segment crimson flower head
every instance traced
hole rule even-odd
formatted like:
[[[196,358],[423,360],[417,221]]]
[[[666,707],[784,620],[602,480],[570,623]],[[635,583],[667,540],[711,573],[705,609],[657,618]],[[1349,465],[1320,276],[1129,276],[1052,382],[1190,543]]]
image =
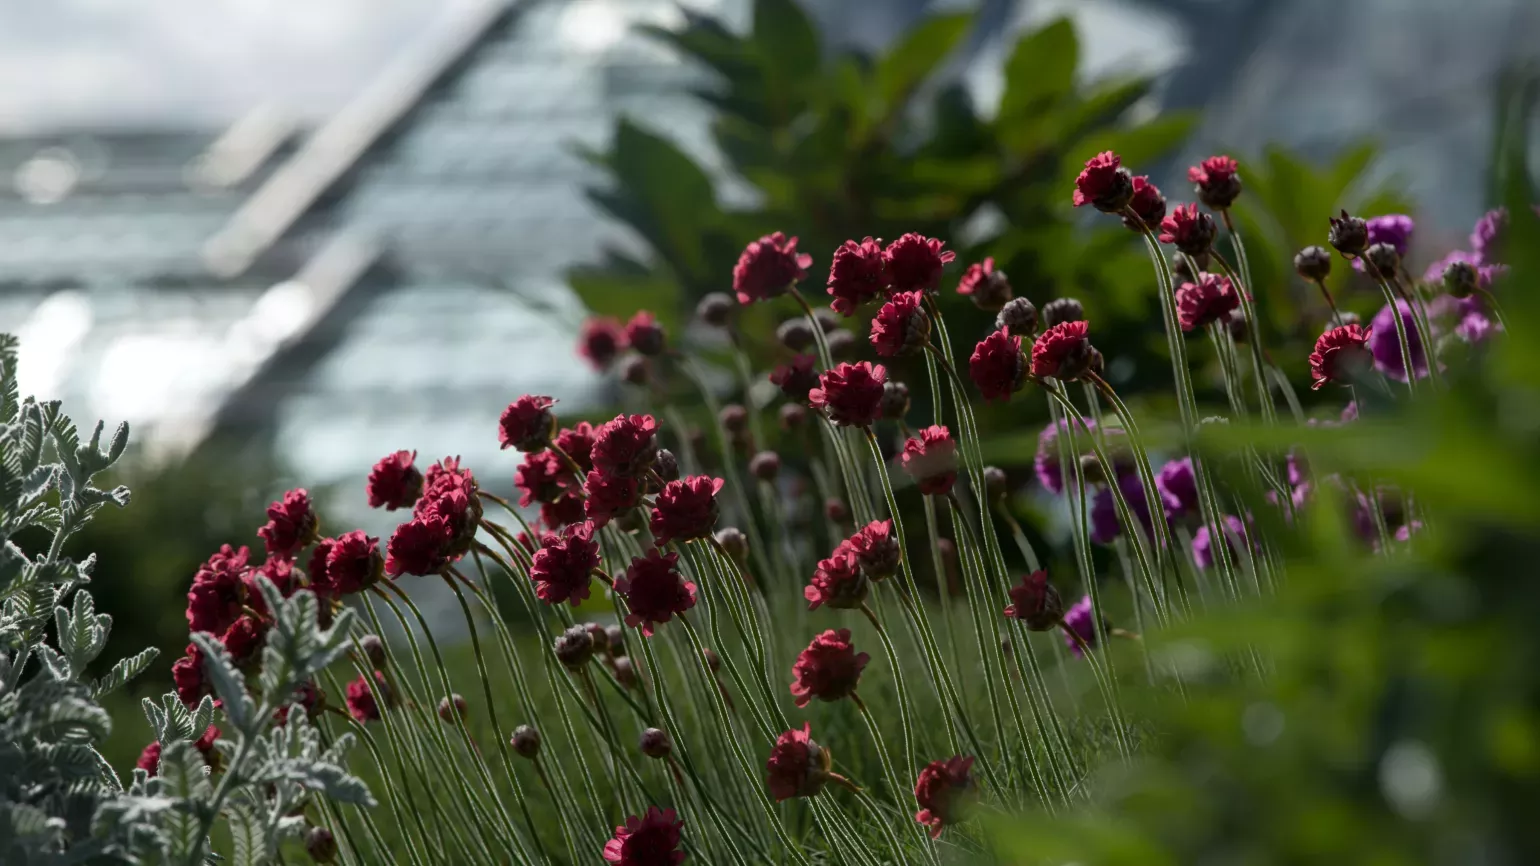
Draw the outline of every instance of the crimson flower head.
[[[611,317],[594,316],[587,319],[580,328],[578,351],[595,370],[602,372],[608,369],[622,350],[626,348],[626,338],[625,331],[617,320]]]
[[[954,260],[955,252],[943,251],[944,241],[917,233],[906,233],[888,245],[883,254],[887,277],[893,292],[930,291],[937,287],[945,264]]]
[[[148,775],[152,777],[158,774],[159,761],[162,748],[160,741],[152,741],[142,751],[136,763],[136,768],[145,770]]]
[[[1217,232],[1217,227],[1212,216],[1199,210],[1196,202],[1178,206],[1162,220],[1160,225],[1161,233],[1159,237],[1160,242],[1175,245],[1179,251],[1194,256],[1207,253]]]
[[[615,581],[614,590],[625,599],[630,612],[626,618],[626,625],[640,628],[643,634],[650,637],[654,632],[656,626],[670,621],[674,615],[680,615],[694,607],[696,600],[696,585],[685,580],[677,569],[678,553],[661,554],[656,548],[651,548],[644,557],[633,558],[624,575]]]
[[[1183,331],[1190,331],[1223,321],[1234,311],[1239,308],[1239,297],[1230,280],[1226,277],[1205,272],[1198,275],[1198,282],[1185,282],[1174,292],[1179,320]]]
[[[870,340],[879,355],[886,357],[912,353],[920,349],[927,341],[930,333],[930,323],[921,303],[921,292],[897,292],[884,304],[871,324]]]
[[[541,536],[540,547],[533,555],[530,576],[534,583],[537,597],[549,606],[567,602],[576,607],[590,596],[589,588],[593,571],[600,565],[599,545],[592,538],[594,528],[592,524],[586,523],[568,527],[559,533],[549,532]]]
[[[550,450],[526,453],[522,463],[515,471],[514,484],[521,492],[520,505],[525,508],[536,502],[553,502],[574,483],[571,470],[559,456]]]
[[[568,525],[582,523],[586,518],[586,500],[580,496],[568,491],[550,502],[541,504],[539,521],[554,530]]]
[[[1022,620],[1030,631],[1047,631],[1053,629],[1063,617],[1064,611],[1061,597],[1050,581],[1044,569],[1022,576],[1020,585],[1012,587],[1008,590],[1012,603],[1004,608],[1005,617]]]
[[[555,400],[547,396],[526,395],[520,397],[508,406],[501,415],[499,423],[499,441],[502,449],[513,447],[525,452],[536,452],[546,448],[555,432],[556,419],[551,410]]]
[[[640,485],[637,478],[607,475],[596,470],[588,473],[584,488],[586,497],[581,503],[585,515],[597,528],[601,528],[611,520],[640,503],[641,499]]]
[[[1127,207],[1133,214],[1123,213],[1122,218],[1123,224],[1132,231],[1139,233],[1146,231],[1158,232],[1162,221],[1167,214],[1167,200],[1158,187],[1149,181],[1147,176],[1137,176],[1132,178],[1132,197]]]
[[[219,756],[215,748],[215,742],[221,732],[217,726],[209,725],[198,739],[192,744],[202,755],[206,765],[217,767],[219,761]],[[149,776],[157,776],[162,748],[160,741],[153,741],[144,748],[136,764],[137,768],[145,770]]]
[[[970,358],[969,369],[970,378],[978,387],[986,400],[1006,400],[1024,384],[1028,365],[1022,351],[1022,337],[1013,335],[1005,329],[1000,329],[979,342]]]
[[[640,310],[625,325],[625,336],[629,345],[639,353],[646,356],[655,356],[661,354],[665,347],[665,332],[653,313],[647,310]]]
[[[809,354],[800,354],[787,364],[778,365],[768,378],[790,399],[803,403],[807,402],[810,389],[819,385],[819,377],[814,368],[815,358]]]
[[[389,688],[382,673],[377,670],[373,672],[373,684],[362,675],[346,685],[346,705],[351,715],[359,722],[378,721],[381,717],[374,687],[378,687],[380,695],[385,695],[389,706]]]
[[[956,480],[958,464],[956,444],[945,426],[935,425],[922,429],[918,437],[908,439],[900,456],[902,469],[916,481],[922,494],[931,495],[943,495],[949,492]]]
[[[446,559],[458,557],[469,550],[482,514],[482,507],[477,492],[478,486],[470,470],[459,468],[459,458],[447,457],[430,468],[426,474],[426,489],[414,508],[414,520],[424,521],[431,516],[439,517],[446,524],[448,541],[441,553]]]
[[[982,263],[975,263],[969,266],[960,280],[957,289],[958,294],[968,297],[983,311],[999,313],[1012,298],[1014,292],[1005,273],[996,269],[993,257],[986,257]]]
[[[1211,156],[1196,166],[1189,167],[1187,174],[1189,180],[1195,184],[1195,190],[1200,200],[1207,206],[1216,210],[1223,210],[1229,207],[1241,192],[1241,184],[1238,175],[1238,163],[1230,156]]]
[[[585,473],[593,468],[591,454],[596,430],[591,423],[585,421],[559,431],[555,441],[557,446],[582,468]]]
[[[1105,213],[1118,213],[1128,204],[1133,193],[1129,171],[1121,167],[1121,159],[1115,152],[1105,151],[1087,160],[1084,168],[1075,181],[1076,187],[1073,197],[1073,203],[1076,208],[1089,204]]]
[[[881,365],[874,365],[864,361],[855,363],[843,362],[820,375],[819,386],[808,392],[809,403],[816,408],[827,410],[830,418],[834,423],[847,426],[867,427],[879,417],[886,378],[886,369]]]
[[[709,536],[718,520],[718,509],[715,497],[724,484],[723,480],[701,475],[676,480],[666,484],[657,496],[651,513],[650,528],[657,544],[662,545],[672,540],[688,541]]]
[[[1040,334],[1033,345],[1030,370],[1033,376],[1058,378],[1062,381],[1074,381],[1090,369],[1093,358],[1093,351],[1088,338],[1088,323],[1081,320],[1057,324]]]
[[[849,317],[863,304],[880,296],[886,291],[888,283],[881,241],[866,236],[860,243],[848,239],[834,252],[826,292],[833,297],[830,308]]]
[[[797,237],[788,238],[780,231],[749,243],[740,256],[733,270],[733,287],[740,304],[747,304],[781,295],[806,276],[807,269],[812,263],[812,256],[796,252]]]
[[[404,574],[427,575],[438,573],[449,563],[448,551],[455,535],[448,521],[436,513],[430,513],[399,525],[387,543],[386,572],[393,578]]]
[[[835,550],[830,557],[819,562],[808,586],[804,587],[804,596],[809,602],[809,610],[817,609],[821,604],[836,609],[857,609],[863,604],[868,593],[868,581],[860,567],[859,560],[854,551],[842,543]]]
[[[238,618],[220,638],[234,665],[241,666],[254,659],[264,644],[268,626],[265,622],[247,613]]]
[[[319,594],[334,598],[362,591],[377,582],[384,573],[384,560],[379,548],[379,539],[368,535],[361,530],[354,530],[334,539],[326,539],[318,545],[310,560],[310,577]]]
[[[619,415],[600,427],[594,437],[591,456],[594,468],[607,475],[626,477],[642,476],[652,466],[657,457],[658,445],[656,440],[657,422],[651,415]]]
[[[187,596],[188,602],[186,613],[190,631],[205,631],[219,636],[241,615],[247,594],[245,579],[250,570],[248,547],[233,549],[227,543],[198,568]]]
[[[835,701],[855,693],[861,673],[870,660],[869,654],[855,652],[848,629],[826,631],[814,638],[807,648],[801,652],[793,666],[794,681],[790,688],[796,707],[804,707],[814,698],[826,701]]]
[[[971,776],[971,768],[975,760],[973,756],[955,756],[949,759],[933,761],[920,773],[915,789],[915,797],[921,808],[915,817],[918,822],[929,828],[931,837],[937,839],[946,825],[957,823],[965,818],[977,795],[977,784]]]
[[[1317,341],[1309,360],[1313,381],[1312,389],[1319,389],[1328,383],[1351,384],[1351,377],[1373,365],[1373,356],[1368,346],[1372,329],[1365,329],[1356,323],[1327,330]]]
[[[630,816],[625,825],[616,827],[614,837],[606,843],[603,852],[604,861],[619,866],[675,866],[685,860],[686,854],[678,849],[680,845],[683,823],[672,809],[661,809],[652,805],[643,817]]]
[[[172,672],[175,688],[179,698],[185,706],[192,707],[198,704],[202,697],[210,693],[211,689],[206,679],[203,667],[204,654],[197,644],[189,643],[186,648],[184,656],[172,664]]]
[[[297,551],[316,540],[318,522],[306,489],[293,489],[285,493],[282,500],[274,502],[267,507],[268,522],[258,530],[269,556],[292,559]]]
[[[366,489],[370,508],[384,507],[389,510],[412,507],[421,494],[424,483],[423,475],[414,467],[416,452],[401,450],[381,459],[372,469],[368,477]]]
[[[892,576],[897,572],[901,563],[901,551],[894,533],[892,520],[878,520],[870,523],[842,542],[840,546],[855,554],[862,570],[872,581],[880,581]]]
[[[788,729],[778,737],[769,754],[766,765],[767,786],[771,795],[777,802],[800,797],[812,797],[819,793],[831,775],[832,760],[828,752],[810,738],[810,723],[804,722],[803,729]]]

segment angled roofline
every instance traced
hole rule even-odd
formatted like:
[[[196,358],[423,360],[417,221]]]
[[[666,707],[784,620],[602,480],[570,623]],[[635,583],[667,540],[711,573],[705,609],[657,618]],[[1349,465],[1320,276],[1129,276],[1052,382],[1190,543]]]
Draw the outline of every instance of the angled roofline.
[[[212,273],[227,278],[243,273],[290,228],[379,141],[420,105],[428,92],[474,51],[512,8],[517,0],[475,0],[463,13],[437,26],[432,35],[406,50],[355,97],[327,121],[243,203],[224,227],[206,242],[203,255]]]

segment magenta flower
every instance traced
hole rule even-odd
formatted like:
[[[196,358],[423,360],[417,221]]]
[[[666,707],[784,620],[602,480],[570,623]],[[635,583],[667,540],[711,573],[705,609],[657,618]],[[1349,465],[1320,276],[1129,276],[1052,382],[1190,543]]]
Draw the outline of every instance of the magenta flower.
[[[411,508],[421,494],[424,483],[423,475],[414,466],[416,452],[401,450],[385,457],[375,464],[368,477],[366,488],[369,506],[373,508],[385,507],[387,511],[400,508]]]
[[[686,854],[678,849],[681,841],[683,823],[672,809],[661,809],[652,805],[643,817],[630,816],[625,825],[616,827],[614,836],[603,848],[604,860],[617,866],[675,866],[685,860]]]
[[[561,533],[549,532],[541,536],[539,549],[533,555],[530,574],[538,598],[549,606],[567,602],[574,608],[589,597],[591,577],[601,560],[598,542],[593,541],[594,526],[587,522],[564,529]]]
[[[934,290],[938,284],[945,265],[955,259],[955,252],[943,251],[944,241],[915,233],[907,233],[888,245],[883,253],[887,277],[894,293],[917,291],[921,292]]]
[[[651,513],[650,528],[657,544],[662,545],[672,540],[686,541],[708,537],[714,528],[718,518],[718,509],[715,497],[724,484],[722,479],[705,476],[694,476],[669,482],[657,496]]]
[[[615,592],[625,599],[629,611],[625,620],[627,625],[641,630],[644,636],[652,636],[657,625],[663,624],[693,608],[696,602],[696,585],[684,579],[677,569],[678,553],[661,554],[656,548],[651,548],[644,557],[633,558],[624,575],[615,581]]]
[[[887,370],[881,365],[874,365],[864,361],[856,363],[842,363],[820,375],[820,387],[811,389],[808,394],[809,403],[816,408],[827,410],[830,418],[834,423],[846,426],[867,427],[879,418]]]
[[[806,276],[807,269],[812,263],[812,256],[796,252],[797,237],[787,238],[783,233],[777,232],[750,243],[741,254],[733,270],[733,287],[740,304],[748,304],[783,294],[794,284]]]
[[[845,316],[853,315],[860,306],[883,295],[888,285],[881,242],[867,236],[860,243],[848,239],[834,252],[826,292],[834,298],[830,307]]]
[[[525,394],[507,406],[499,419],[499,440],[501,449],[513,447],[525,452],[534,452],[542,450],[548,445],[555,430],[556,419],[551,409],[555,401],[550,397]]]

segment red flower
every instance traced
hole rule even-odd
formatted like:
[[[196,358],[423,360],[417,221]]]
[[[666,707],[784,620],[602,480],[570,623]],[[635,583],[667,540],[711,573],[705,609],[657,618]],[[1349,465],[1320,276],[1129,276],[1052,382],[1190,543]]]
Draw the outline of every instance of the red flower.
[[[264,622],[250,615],[243,615],[236,620],[225,633],[221,640],[233,663],[238,666],[254,659],[264,644],[267,627]]]
[[[1208,273],[1200,273],[1197,283],[1185,282],[1176,290],[1175,296],[1181,328],[1185,331],[1192,331],[1227,319],[1230,313],[1239,308],[1239,297],[1228,278]]]
[[[846,316],[852,315],[861,305],[882,295],[888,285],[881,242],[867,236],[859,243],[853,240],[846,240],[834,253],[829,274],[827,293],[835,299],[831,302],[832,309]]]
[[[393,578],[404,574],[427,575],[438,573],[448,564],[448,550],[453,540],[453,533],[448,520],[436,513],[431,513],[398,526],[387,544],[386,572]]]
[[[384,570],[384,560],[378,545],[379,538],[366,535],[362,530],[353,530],[335,539],[324,539],[317,547],[310,561],[310,578],[319,595],[335,598],[363,591],[380,579]]]
[[[844,362],[820,375],[819,387],[811,389],[808,394],[809,401],[814,408],[827,409],[830,418],[834,423],[848,426],[867,427],[879,417],[886,376],[886,368],[863,361],[855,364]]]
[[[733,288],[741,305],[777,296],[786,292],[793,284],[806,276],[806,269],[812,264],[812,256],[796,252],[797,237],[787,239],[782,232],[761,237],[747,246],[733,269]]]
[[[686,541],[709,536],[717,521],[718,511],[715,495],[722,489],[724,480],[707,476],[694,476],[669,482],[656,497],[650,520],[650,530],[659,546],[673,540]]]
[[[160,741],[153,741],[144,748],[136,763],[137,768],[145,770],[148,775],[153,777],[158,774],[159,761],[162,748]]]
[[[1133,211],[1133,216],[1123,214],[1124,225],[1133,231],[1142,232],[1147,229],[1152,232],[1158,231],[1167,211],[1167,201],[1160,190],[1144,176],[1132,177],[1132,197],[1127,207]]]
[[[968,297],[981,309],[998,313],[1012,298],[1012,289],[1004,272],[995,269],[993,257],[987,257],[983,262],[970,265],[959,282],[957,289],[958,294]]]
[[[540,549],[534,553],[530,573],[538,599],[553,606],[566,601],[575,607],[590,596],[589,587],[593,570],[600,565],[599,545],[592,539],[594,526],[587,522],[567,528],[560,533],[548,532],[541,537]]]
[[[570,487],[574,481],[570,468],[558,455],[548,449],[538,452],[526,453],[520,466],[515,469],[514,484],[521,492],[519,504],[526,508],[536,502],[552,502]]]
[[[297,685],[295,692],[284,706],[279,707],[274,713],[274,720],[277,725],[282,726],[286,725],[291,707],[296,703],[300,705],[307,718],[313,718],[318,710],[324,706],[325,694],[312,682],[308,680]]]
[[[656,625],[668,622],[676,614],[682,615],[696,604],[696,585],[685,580],[677,570],[678,553],[661,554],[654,547],[643,557],[633,558],[624,575],[615,581],[614,591],[624,598],[630,611],[625,620],[627,626],[638,627],[645,636],[652,636]]]
[[[1092,351],[1088,337],[1088,323],[1084,321],[1071,321],[1056,325],[1048,329],[1039,336],[1033,346],[1030,371],[1033,375],[1039,377],[1054,377],[1066,381],[1074,381],[1089,368],[1092,358]]]
[[[447,526],[448,540],[442,554],[447,558],[456,558],[469,550],[482,514],[482,506],[476,492],[476,484],[469,471],[441,474],[436,480],[430,470],[427,490],[414,508],[414,520],[424,520],[433,515],[443,520]]]
[[[601,372],[607,370],[621,351],[626,347],[626,335],[621,325],[614,318],[594,316],[587,319],[581,327],[578,353],[587,360],[593,368]]]
[[[199,567],[187,596],[188,602],[186,613],[190,631],[203,631],[218,635],[223,633],[241,614],[248,593],[244,578],[250,570],[248,565],[249,549],[243,546],[237,550],[226,544]]]
[[[243,575],[243,581],[246,585],[247,604],[263,615],[267,614],[265,602],[255,578],[260,575],[271,581],[283,597],[290,597],[300,585],[299,579],[301,575],[294,570],[293,562],[286,559],[268,559],[258,568]]]
[[[769,376],[770,381],[782,390],[788,398],[803,403],[807,403],[809,391],[820,383],[818,375],[814,369],[815,357],[806,353],[795,357],[790,363],[778,366]]]
[[[799,797],[811,797],[819,793],[831,775],[831,758],[827,751],[810,738],[810,723],[804,722],[804,728],[787,730],[778,737],[769,754],[766,764],[767,786],[772,797],[778,802]]]
[[[612,519],[626,510],[640,504],[640,487],[637,479],[606,475],[598,471],[590,471],[585,484],[586,500],[583,504],[586,517],[593,522],[596,528],[604,526]]]
[[[1238,163],[1230,156],[1213,156],[1204,160],[1197,166],[1189,167],[1187,174],[1189,180],[1195,184],[1196,193],[1201,201],[1210,208],[1221,210],[1228,208],[1241,192],[1241,186],[1238,176]]]
[[[595,436],[595,428],[589,422],[580,422],[570,428],[564,428],[556,436],[556,446],[575,462],[585,473],[593,468],[591,453]]]
[[[594,468],[609,476],[635,477],[645,474],[655,461],[658,448],[655,435],[657,428],[656,420],[650,415],[620,415],[598,428],[590,454]]]
[[[683,823],[672,809],[661,809],[652,805],[643,817],[629,816],[625,825],[616,827],[614,837],[606,843],[603,852],[604,861],[621,866],[675,866],[685,860],[686,854],[679,850]]]
[[[665,347],[665,334],[652,312],[645,310],[637,311],[625,327],[626,342],[640,354],[648,356],[655,356],[661,354]]]
[[[915,817],[918,822],[930,828],[931,838],[938,838],[945,825],[956,823],[964,819],[977,791],[977,786],[971,775],[971,767],[975,760],[973,756],[955,756],[949,759],[933,761],[920,774],[916,784],[915,797],[921,808]]]
[[[1353,372],[1365,369],[1373,363],[1373,356],[1367,345],[1371,335],[1371,329],[1366,329],[1357,324],[1330,329],[1319,337],[1309,360],[1314,389],[1319,389],[1329,382],[1350,384]]]
[[[401,450],[385,457],[375,464],[368,477],[366,489],[370,508],[384,507],[388,510],[412,507],[422,492],[424,481],[423,475],[413,466],[416,452]]]
[[[969,371],[971,379],[978,387],[986,400],[1006,400],[1023,385],[1028,367],[1022,351],[1022,337],[1011,335],[1005,328],[993,333],[978,343],[970,359]]]
[[[857,557],[863,571],[872,581],[879,581],[890,577],[898,571],[902,553],[893,532],[893,523],[890,519],[872,522],[841,543],[841,547],[848,547]]]
[[[525,452],[535,452],[544,449],[549,443],[555,431],[556,418],[550,410],[555,401],[547,396],[538,396],[525,394],[509,405],[499,419],[499,441],[502,449],[513,447]]]
[[[1012,587],[1008,590],[1012,603],[1004,608],[1005,617],[1022,620],[1030,630],[1039,631],[1053,630],[1063,618],[1064,612],[1061,597],[1050,581],[1045,570],[1038,570],[1022,577],[1020,585]]]
[[[377,670],[373,672],[373,684],[362,675],[346,685],[346,705],[351,715],[359,722],[377,721],[381,718],[376,694],[374,690],[375,685],[379,688],[379,694],[385,696],[387,705],[391,705],[389,687],[382,673]]]
[[[217,726],[211,724],[192,745],[203,755],[205,764],[216,767],[219,759],[214,743],[221,732]],[[152,777],[158,775],[162,745],[158,740],[145,746],[135,766],[144,770]]]
[[[188,707],[196,706],[202,697],[210,693],[210,687],[206,680],[203,668],[204,654],[196,644],[189,643],[186,648],[184,657],[176,661],[171,668],[176,690],[181,701]]]
[[[290,559],[302,548],[314,541],[318,537],[317,526],[318,522],[306,489],[294,489],[285,493],[283,499],[270,504],[267,509],[268,521],[257,533],[263,539],[268,556]]]
[[[955,259],[955,252],[942,250],[944,241],[915,233],[907,233],[888,245],[883,254],[888,279],[893,292],[926,291],[933,290],[937,287],[945,265]]]
[[[790,689],[797,707],[805,707],[814,697],[826,701],[835,701],[854,693],[862,671],[870,659],[867,653],[854,651],[849,629],[826,631],[814,638],[807,648],[800,653],[793,667],[794,680]]]
[[[542,503],[540,521],[553,530],[569,525],[582,523],[586,518],[586,500],[580,496],[568,492],[547,503]]]
[[[903,470],[915,480],[922,494],[931,495],[943,495],[949,492],[956,480],[958,464],[956,444],[945,426],[934,425],[920,431],[919,437],[907,439],[900,457]]]
[[[884,304],[871,324],[870,340],[879,355],[886,357],[911,353],[918,350],[927,342],[930,331],[930,323],[921,303],[921,292],[897,292]]]
[[[808,586],[804,587],[804,596],[809,602],[809,610],[817,609],[821,604],[836,609],[856,609],[862,605],[868,593],[868,582],[860,567],[858,558],[853,550],[841,543],[828,558],[819,562]]]
[[[1112,151],[1105,151],[1086,161],[1084,169],[1076,179],[1076,189],[1073,196],[1073,203],[1076,208],[1090,204],[1102,212],[1117,213],[1127,205],[1132,194],[1132,185],[1128,171],[1122,168],[1120,157]]]
[[[1217,231],[1212,215],[1199,211],[1196,202],[1185,205],[1180,205],[1163,219],[1160,225],[1161,232],[1159,242],[1175,245],[1181,252],[1195,256],[1208,252]]]

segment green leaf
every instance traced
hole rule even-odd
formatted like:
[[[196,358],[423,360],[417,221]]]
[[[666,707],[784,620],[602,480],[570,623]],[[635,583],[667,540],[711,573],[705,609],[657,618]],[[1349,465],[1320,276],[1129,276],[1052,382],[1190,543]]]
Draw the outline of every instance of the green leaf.
[[[93,683],[93,696],[98,700],[104,695],[121,687],[144,671],[159,655],[158,648],[150,647],[133,656],[121,659],[110,669],[108,673]]]
[[[568,272],[568,283],[590,311],[597,315],[611,316],[623,320],[639,309],[654,310],[665,328],[677,328],[685,323],[678,320],[679,300],[679,288],[676,282],[656,273],[630,274],[607,269],[579,267]]]
[[[908,31],[888,53],[877,64],[875,75],[877,94],[883,106],[890,112],[900,109],[907,98],[942,62],[953,50],[966,33],[973,20],[973,13],[932,15]]]
[[[768,80],[768,90],[773,96],[783,98],[790,91],[798,91],[818,74],[821,64],[820,50],[817,31],[796,0],[757,0],[754,4],[752,39]]]
[[[616,190],[590,193],[594,200],[648,239],[657,254],[684,279],[706,279],[706,263],[700,235],[719,215],[711,180],[700,166],[669,140],[624,119],[618,125],[610,159],[617,185]]]
[[[235,866],[261,866],[267,859],[268,853],[265,839],[264,826],[260,813],[255,807],[244,803],[232,803],[225,812],[232,842],[232,856],[231,863]]]
[[[1059,18],[1047,26],[1022,38],[1015,47],[1004,68],[1005,84],[1000,103],[999,116],[1002,125],[1022,121],[1043,113],[1072,93],[1078,61],[1078,41],[1073,25],[1068,18]]]

